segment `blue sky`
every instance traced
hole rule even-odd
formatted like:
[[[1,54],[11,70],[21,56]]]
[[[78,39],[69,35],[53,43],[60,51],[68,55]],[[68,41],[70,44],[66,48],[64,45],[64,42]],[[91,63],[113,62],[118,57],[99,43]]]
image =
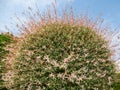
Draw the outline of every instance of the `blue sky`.
[[[94,17],[100,16],[101,14],[101,16],[108,25],[110,25],[113,30],[117,28],[118,31],[120,31],[120,0],[72,0],[73,2],[72,4],[74,12],[77,13],[83,13],[88,12],[89,16]],[[22,12],[24,12],[29,9],[28,8],[29,6],[33,8],[34,10],[35,4],[36,2],[37,4],[38,5],[40,10],[44,11],[45,8],[51,4],[54,0],[0,0],[0,32],[4,32],[8,31],[4,28],[6,24],[10,29],[10,33],[11,32],[16,34],[18,30],[17,30],[13,24],[10,23],[16,23],[14,19],[14,18],[15,14],[22,19],[24,19],[24,15],[23,17]],[[56,0],[58,5],[58,8],[61,8],[66,5],[68,1],[71,1],[69,0]],[[113,41],[116,42],[120,43],[120,40],[119,40],[115,38]],[[120,52],[118,55],[118,52],[116,56],[119,56]],[[11,19],[12,17],[13,19]]]
[[[119,13],[120,7],[120,0],[73,0],[73,7],[76,13],[83,13],[88,12],[89,15],[93,17],[98,17],[96,16],[103,15],[100,17],[104,18],[104,21],[111,25],[111,26],[113,29],[118,28],[116,29],[120,28],[120,11]],[[17,14],[20,18],[24,18],[23,17],[21,13],[27,10],[28,7],[30,6],[34,8],[34,4],[36,1],[39,7],[40,5],[40,9],[43,10],[55,0],[0,0],[0,30],[3,31],[7,31],[4,28],[5,24],[6,25],[9,27],[10,27],[10,23],[13,22],[15,22],[10,19],[10,18],[15,16],[13,15]],[[57,6],[60,8],[65,5],[67,1],[70,1],[68,0],[56,0],[59,5]],[[11,30],[14,32],[16,31]]]
[[[119,13],[120,7],[120,0],[74,0],[73,6],[79,10],[85,12],[87,10],[90,15],[94,17],[99,16],[97,15],[102,15],[102,18],[104,18],[105,22],[109,23],[110,25],[111,23],[111,27],[114,28],[119,28],[120,22],[120,11]]]

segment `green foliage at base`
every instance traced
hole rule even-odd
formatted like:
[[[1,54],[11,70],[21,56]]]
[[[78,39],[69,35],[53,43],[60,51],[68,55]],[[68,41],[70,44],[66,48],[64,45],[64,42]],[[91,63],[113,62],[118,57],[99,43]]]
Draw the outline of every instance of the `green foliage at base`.
[[[8,43],[9,44],[12,40],[11,35],[7,33],[5,34],[0,34],[0,89],[4,87],[2,87],[3,84],[2,75],[4,67],[4,61],[2,60],[6,55],[8,52],[8,51],[4,49]]]
[[[94,30],[92,30],[88,27],[83,27],[75,25],[63,24],[50,24],[40,28],[35,28],[37,29],[37,33],[32,34],[27,37],[26,38],[23,42],[22,46],[20,48],[19,52],[17,53],[17,57],[14,61],[14,69],[15,75],[13,79],[14,84],[10,87],[10,89],[19,90],[110,90],[114,81],[114,66],[110,60],[110,51],[108,47],[107,43],[102,36],[98,35]]]
[[[120,73],[116,73],[115,76],[115,83],[113,85],[114,90],[120,90]]]

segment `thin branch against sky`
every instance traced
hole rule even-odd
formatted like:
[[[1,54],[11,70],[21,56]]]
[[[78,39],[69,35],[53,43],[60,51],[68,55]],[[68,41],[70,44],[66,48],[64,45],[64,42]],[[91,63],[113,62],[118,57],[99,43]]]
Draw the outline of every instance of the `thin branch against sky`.
[[[120,23],[120,11],[119,13],[120,7],[120,1],[118,0],[72,0],[73,3],[72,4],[74,9],[76,13],[80,13],[88,11],[88,12],[91,16],[95,17],[101,14],[105,21],[106,22],[111,23],[112,28],[115,29],[117,27],[119,27]],[[43,10],[45,9],[45,7],[50,5],[54,0],[0,0],[0,27],[1,25],[0,29],[5,32],[4,25],[11,26],[9,25],[11,21],[10,17],[14,17],[14,15],[15,13],[21,17],[21,18],[24,17],[20,14],[23,12],[30,6],[33,8],[35,7],[35,4],[33,3],[37,3],[40,9]],[[57,0],[57,3],[60,4],[59,7],[60,8],[65,5],[67,1],[71,1],[69,0]]]

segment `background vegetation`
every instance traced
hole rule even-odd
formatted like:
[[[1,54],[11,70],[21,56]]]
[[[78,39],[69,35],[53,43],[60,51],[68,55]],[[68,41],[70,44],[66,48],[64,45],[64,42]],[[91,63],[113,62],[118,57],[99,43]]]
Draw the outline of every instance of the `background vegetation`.
[[[3,60],[6,56],[9,51],[5,49],[6,46],[11,43],[12,39],[12,36],[8,33],[4,33],[6,34],[0,34],[0,89],[4,87],[1,86],[3,85],[2,74],[4,72],[5,66],[4,68],[5,64],[4,66],[5,62],[4,60]]]

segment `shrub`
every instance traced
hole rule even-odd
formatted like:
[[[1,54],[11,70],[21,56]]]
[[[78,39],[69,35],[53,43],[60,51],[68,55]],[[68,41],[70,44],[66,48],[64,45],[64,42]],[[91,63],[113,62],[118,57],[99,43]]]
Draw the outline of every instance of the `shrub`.
[[[27,90],[25,89],[34,90],[38,90],[36,89],[43,90],[73,90],[88,89],[86,90],[96,89],[103,90],[110,89],[113,82],[114,69],[113,64],[109,60],[110,54],[110,50],[108,49],[107,42],[99,35],[94,31],[88,27],[75,25],[65,24],[60,24],[54,23],[56,24],[49,24],[39,29],[40,28],[38,26],[39,31],[36,33],[32,34],[26,38],[23,42],[21,47],[20,48],[19,53],[14,63],[14,71],[15,71],[13,88],[16,90]]]
[[[57,16],[57,12],[55,11],[51,14],[49,10],[46,15],[40,15],[38,11],[37,14],[39,17],[39,20],[35,18],[36,14],[34,14],[30,16],[30,20],[26,26],[25,22],[20,29],[22,29],[23,34],[20,39],[20,40],[17,44],[13,45],[18,47],[15,50],[13,58],[12,56],[11,71],[7,72],[4,77],[7,78],[6,81],[5,85],[7,86],[8,90],[110,90],[112,89],[112,85],[114,82],[114,72],[115,74],[114,66],[111,60],[111,54],[112,56],[111,50],[108,45],[109,43],[105,37],[105,35],[104,28],[100,29],[100,28],[97,21],[92,21],[85,16],[86,17],[74,17],[73,13],[70,12],[70,14],[66,12],[63,13],[63,16],[59,17]],[[9,79],[9,76],[13,76],[11,77]]]
[[[11,35],[7,33],[5,34],[0,34],[0,89],[3,88],[2,84],[3,86],[2,74],[4,70],[4,63],[5,63],[2,59],[5,57],[8,52],[9,51],[4,49],[8,43],[9,44],[12,40],[11,39]]]

